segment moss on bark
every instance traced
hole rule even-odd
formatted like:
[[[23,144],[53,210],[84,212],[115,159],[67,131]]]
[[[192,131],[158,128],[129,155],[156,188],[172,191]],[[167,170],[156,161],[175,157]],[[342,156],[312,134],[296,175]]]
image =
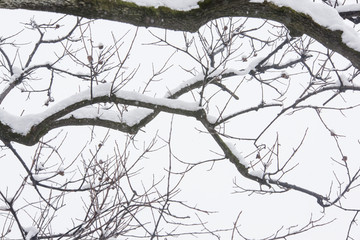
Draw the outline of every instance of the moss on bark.
[[[145,27],[157,27],[172,30],[194,32],[209,21],[215,19],[223,17],[249,17],[260,18],[277,21],[285,25],[290,30],[292,35],[295,36],[306,34],[315,39],[326,47],[335,51],[351,61],[355,67],[360,68],[360,53],[342,42],[341,32],[329,30],[313,21],[311,17],[287,7],[281,7],[265,1],[261,3],[251,2],[248,0],[206,0],[199,2],[199,8],[188,11],[178,11],[163,7],[158,8],[141,6],[120,0],[66,0],[62,1],[54,0],[36,0],[18,1],[0,0],[0,8],[8,8],[12,9],[17,8],[48,11],[75,15],[95,19],[99,18],[117,21]]]

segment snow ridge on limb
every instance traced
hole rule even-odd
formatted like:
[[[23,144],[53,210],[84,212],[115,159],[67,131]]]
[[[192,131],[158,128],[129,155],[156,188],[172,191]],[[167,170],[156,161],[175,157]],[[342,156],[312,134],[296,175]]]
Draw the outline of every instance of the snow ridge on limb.
[[[37,143],[39,139],[53,129],[65,126],[78,125],[95,125],[113,129],[132,134],[134,134],[141,128],[151,121],[161,112],[165,112],[198,118],[201,115],[205,114],[198,103],[190,102],[185,102],[176,98],[194,89],[199,88],[205,83],[214,83],[220,79],[239,75],[243,75],[248,72],[231,69],[224,71],[215,71],[207,77],[202,74],[190,79],[172,90],[162,98],[155,98],[131,91],[115,91],[111,82],[92,87],[92,91],[89,89],[74,95],[58,103],[41,113],[21,116],[14,116],[5,111],[0,108],[0,139],[6,142],[12,141],[28,145],[33,145]],[[102,111],[92,106],[94,104],[108,102],[140,107],[124,113],[121,117],[115,112],[110,110]]]
[[[300,1],[294,0],[269,0],[266,2],[270,2],[280,7],[286,7],[290,8],[299,13],[303,13],[311,17],[314,21],[316,23],[324,27],[333,31],[342,31],[342,40],[348,47],[352,48],[357,51],[360,51],[360,38],[358,33],[351,27],[345,23],[343,19],[339,14],[338,10],[329,6],[325,4],[315,3],[311,1],[307,0]],[[360,4],[355,4],[358,6],[351,6],[355,9],[360,9]],[[252,2],[265,2],[262,0],[249,0]],[[345,11],[346,7],[342,7],[339,11]]]
[[[203,109],[196,103],[189,103],[176,99],[180,96],[192,90],[200,87],[206,82],[214,82],[214,79],[218,79],[218,73],[223,78],[244,74],[244,72],[230,69],[221,73],[217,70],[207,78],[201,74],[185,82],[175,89],[171,90],[164,98],[153,98],[139,93],[126,91],[117,91],[113,89],[112,83],[103,84],[93,87],[92,91],[88,90],[78,93],[58,103],[40,114],[35,114],[20,116],[13,116],[0,108],[0,139],[6,142],[14,141],[26,145],[33,145],[37,143],[40,138],[53,129],[65,126],[76,125],[95,125],[110,128],[124,132],[134,134],[141,128],[151,121],[161,112],[166,112],[195,117],[202,113]],[[140,107],[124,113],[121,119],[118,113],[108,110],[99,112],[99,108],[94,109],[91,104],[108,103],[108,102]]]
[[[269,1],[257,0],[207,0],[202,2],[198,2],[198,6],[187,7],[192,10],[187,11],[172,9],[165,6],[159,6],[158,8],[145,6],[139,6],[132,2],[103,0],[95,1],[76,0],[64,1],[37,1],[33,0],[25,1],[8,1],[0,1],[0,8],[15,9],[25,9],[46,11],[62,13],[97,19],[107,19],[132,24],[137,26],[152,27],[157,27],[172,30],[176,30],[194,32],[209,21],[215,19],[223,17],[249,17],[260,18],[277,21],[287,26],[294,36],[305,34],[315,39],[326,47],[339,53],[352,62],[355,67],[360,68],[360,54],[357,34],[342,21],[342,16],[346,18],[346,11],[339,12],[325,4],[318,4],[310,1],[284,0],[273,0]],[[334,25],[331,19],[336,20],[338,26]]]
[[[58,127],[72,125],[96,125],[113,128],[122,131],[132,133],[131,127],[126,121],[135,122],[131,119],[116,119],[107,112],[104,117],[97,114],[88,116],[89,111],[75,112],[78,110],[96,103],[105,103],[110,102],[118,104],[122,104],[144,108],[146,117],[149,111],[145,109],[151,109],[176,114],[196,117],[198,112],[202,110],[196,103],[188,103],[177,99],[157,98],[149,97],[139,93],[127,91],[113,91],[111,83],[99,85],[93,88],[94,93],[91,99],[90,90],[84,91],[62,101],[42,113],[27,115],[19,117],[15,117],[3,110],[0,110],[0,137],[4,142],[15,141],[27,145],[33,145],[45,134],[50,130]]]

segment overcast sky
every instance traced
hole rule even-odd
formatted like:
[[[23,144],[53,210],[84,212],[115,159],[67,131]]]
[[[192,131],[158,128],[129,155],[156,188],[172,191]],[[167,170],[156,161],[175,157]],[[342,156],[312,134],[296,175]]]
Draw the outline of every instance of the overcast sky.
[[[229,228],[241,211],[239,230],[251,239],[266,237],[282,226],[287,227],[304,224],[311,218],[315,219],[323,215],[323,211],[314,198],[292,191],[283,194],[261,195],[234,194],[234,182],[251,187],[258,186],[240,176],[232,164],[226,160],[215,164],[205,164],[191,171],[181,185],[182,191],[179,195],[179,199],[184,199],[187,203],[217,213],[201,216],[203,220],[209,222],[208,227],[214,229]],[[331,158],[340,158],[339,152],[334,143],[329,137],[329,133],[315,117],[313,111],[305,111],[284,117],[274,124],[262,139],[264,143],[273,143],[278,133],[285,158],[297,147],[306,129],[310,129],[303,145],[296,157],[296,161],[301,163],[286,180],[300,182],[302,186],[326,195],[334,177],[333,170],[338,168]],[[174,155],[187,162],[196,162],[213,158],[217,156],[211,151],[221,152],[208,134],[202,134],[198,130],[204,130],[194,119],[175,115],[173,122],[172,146]],[[130,60],[126,67],[130,69],[135,68],[140,64],[141,68],[134,81],[134,85],[130,84],[126,90],[136,90],[146,80],[151,77],[153,66],[158,69],[173,54],[174,50],[151,46],[147,44],[156,41],[148,31],[161,35],[165,30],[140,28]],[[39,113],[74,94],[88,90],[85,85],[72,87],[71,80],[64,78],[55,84],[59,91],[54,93],[55,103],[48,108],[43,106],[44,96],[32,96],[31,101],[26,96],[17,94],[10,95],[2,105],[2,110],[15,116]],[[360,136],[360,130],[356,127],[360,117],[356,109],[346,112],[346,119],[341,113],[329,113],[326,117],[327,123],[335,128],[342,135],[347,135],[346,141],[341,138],[342,146],[350,162],[357,159],[359,149],[357,136]],[[323,222],[335,220],[329,225],[288,239],[314,239],[325,238],[329,240],[342,239],[346,234],[348,224],[353,215],[333,207],[326,210]],[[193,63],[183,55],[177,54],[171,60],[172,68],[160,77],[164,82],[155,83],[148,94],[152,97],[160,97],[166,95],[168,89],[176,88],[180,83],[192,79],[192,75],[183,71],[181,67],[191,67]],[[0,28],[2,37],[13,34],[24,28],[23,24],[33,17],[38,23],[58,18],[60,15],[19,10],[0,10],[0,19],[3,23]],[[135,28],[127,24],[98,20],[91,26],[95,43],[112,44],[112,34],[119,38],[129,30],[125,43],[127,46],[135,32]],[[0,189],[4,192],[16,191],[11,188],[20,182],[23,174],[19,169],[19,164],[9,157],[1,160],[6,161],[6,167],[0,168]],[[245,136],[251,135],[254,130],[266,125],[274,113],[265,111],[228,125],[235,131],[243,132]],[[73,159],[90,135],[89,128],[71,128],[68,137],[71,141],[64,142],[64,159]],[[164,168],[167,166],[166,147],[143,163],[142,181],[146,182],[151,180],[153,173],[165,174]],[[137,136],[149,141],[156,132],[163,138],[167,138],[170,127],[171,114],[162,114],[151,123]],[[170,6],[179,9],[193,9],[195,1],[170,1],[133,0],[138,3]],[[19,56],[27,56],[27,50],[36,39],[37,34],[30,31],[23,31],[16,38],[17,43],[28,43],[20,48]],[[327,8],[321,9],[317,7],[306,13],[317,14],[319,23],[331,27],[335,26],[336,19],[327,17],[335,12]],[[359,46],[360,39],[348,23],[341,23],[335,27],[345,31],[344,40],[351,46]],[[258,104],[259,98],[255,96],[256,87],[247,82],[247,88],[239,90],[239,95],[249,106]],[[48,49],[42,49],[36,57],[38,63],[46,62],[54,56]],[[359,191],[354,190],[347,205],[358,207]],[[20,147],[25,158],[30,161],[35,147]],[[75,17],[66,17],[62,29],[69,29],[75,21]],[[239,152],[246,156],[252,151],[246,148],[249,144],[237,145]],[[312,6],[312,1],[303,1],[301,5],[291,5],[303,11],[306,6]],[[182,33],[168,31],[169,39],[181,39]],[[101,139],[105,134],[106,130],[98,128],[96,139]],[[358,101],[358,96],[349,94],[347,102]],[[110,142],[122,136],[114,131]],[[293,77],[294,84],[301,85],[301,78]],[[221,239],[229,239],[231,232],[223,234]],[[335,103],[344,104],[343,99],[336,99]],[[189,96],[181,100],[188,101],[192,100]],[[54,136],[56,132],[51,132],[47,138]],[[354,163],[353,169],[357,170],[358,163]],[[241,63],[244,68],[250,63]],[[316,13],[323,9],[321,16]],[[345,175],[340,169],[339,176]],[[31,121],[24,118],[27,125]],[[5,120],[13,123],[17,120]],[[187,236],[180,239],[191,239]],[[273,2],[286,3],[279,0]],[[292,4],[297,1],[287,1]],[[190,106],[184,104],[184,109]],[[298,93],[294,90],[294,97]],[[325,18],[330,21],[323,22]],[[20,64],[17,60],[15,64]],[[19,127],[24,127],[24,123]]]

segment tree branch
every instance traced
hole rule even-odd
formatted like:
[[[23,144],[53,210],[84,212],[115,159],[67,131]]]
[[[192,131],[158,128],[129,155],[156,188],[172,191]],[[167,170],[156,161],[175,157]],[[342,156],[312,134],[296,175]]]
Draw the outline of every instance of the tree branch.
[[[95,1],[85,0],[53,1],[39,1],[35,0],[23,1],[0,0],[0,8],[13,9],[23,9],[56,12],[94,19],[105,19],[128,23],[138,26],[149,27],[155,27],[179,31],[195,32],[202,26],[211,20],[223,17],[249,17],[260,18],[277,21],[283,24],[291,31],[294,36],[305,34],[315,39],[326,47],[335,51],[347,58],[355,67],[360,68],[360,53],[346,45],[342,40],[342,31],[334,31],[318,24],[308,15],[298,12],[288,7],[281,7],[268,2],[251,2],[248,0],[206,0],[203,2],[199,2],[199,8],[186,11],[173,10],[166,7],[157,7],[159,8],[138,6],[136,4],[121,1],[99,0]],[[348,18],[348,14],[340,13],[344,18]]]

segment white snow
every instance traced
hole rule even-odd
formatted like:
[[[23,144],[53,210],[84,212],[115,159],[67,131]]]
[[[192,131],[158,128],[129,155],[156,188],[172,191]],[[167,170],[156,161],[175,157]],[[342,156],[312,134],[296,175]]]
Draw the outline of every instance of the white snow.
[[[349,81],[348,79],[350,79],[343,73],[340,74],[341,81],[344,86],[351,86],[354,85],[350,82]]]
[[[339,30],[343,32],[342,37],[343,42],[350,47],[360,52],[360,40],[359,35],[352,27],[348,26],[339,14],[339,12],[342,12],[350,10],[356,11],[360,11],[360,4],[352,4],[341,6],[337,8],[333,8],[323,3],[315,3],[311,0],[267,0],[267,2],[270,2],[281,7],[282,6],[290,7],[296,11],[304,13],[310,16],[314,21],[323,26],[329,29],[334,31]],[[173,9],[186,11],[193,9],[198,8],[198,0],[184,0],[180,1],[168,0],[126,0],[126,1],[135,3],[142,6],[152,6],[154,7],[165,6]],[[264,0],[250,0],[250,2],[259,3],[264,2]]]
[[[176,88],[169,90],[165,97],[168,97],[184,88],[192,85],[200,81],[204,81],[204,76],[203,74],[199,74],[187,80],[178,85]]]
[[[73,117],[77,119],[86,118],[98,118],[106,120],[115,121],[119,121],[119,114],[114,111],[102,109],[100,109],[96,107],[91,106],[87,106],[80,109],[74,111],[61,118],[62,119]]]
[[[125,123],[130,126],[133,126],[137,124],[143,119],[149,115],[154,111],[150,109],[144,109],[140,108],[138,109],[134,109],[127,112],[124,112],[122,118],[122,122]]]
[[[221,78],[222,80],[222,75],[232,73],[239,76],[243,76],[248,74],[262,59],[260,58],[256,58],[251,62],[245,70],[238,70],[231,68],[223,69],[219,69],[221,68],[212,71],[208,76],[208,78],[215,77],[220,80]],[[199,74],[185,81],[180,84],[175,88],[168,90],[168,93],[164,97],[168,97],[182,89],[197,83],[198,82],[203,82],[204,80],[205,75],[202,73]]]
[[[155,98],[143,95],[143,94],[133,91],[117,91],[115,95],[120,98],[121,98],[129,100],[152,104],[171,108],[176,109],[191,111],[195,111],[200,109],[199,108],[198,103],[190,102],[185,102],[181,100],[174,99],[160,98]]]
[[[36,166],[36,170],[41,171],[45,169],[44,163],[42,162],[38,162]]]
[[[290,7],[296,11],[304,13],[310,16],[317,23],[334,31],[339,30],[343,32],[342,37],[343,42],[355,50],[360,51],[360,40],[359,35],[352,27],[348,26],[339,14],[339,12],[349,11],[347,10],[360,11],[360,4],[350,4],[343,6],[333,8],[323,3],[316,3],[311,0],[267,0],[265,1],[270,2],[281,7],[282,6]],[[132,2],[138,5],[143,6],[150,6],[155,7],[164,6],[168,7],[172,9],[185,11],[193,9],[198,8],[198,0],[184,0],[180,1],[168,0],[125,0],[128,2]],[[250,2],[257,3],[263,3],[265,0],[250,0]]]
[[[209,123],[213,124],[216,123],[216,122],[218,119],[219,118],[211,115],[207,115],[207,119]]]
[[[135,3],[140,6],[151,6],[155,7],[164,6],[172,9],[186,11],[196,8],[198,8],[198,2],[201,2],[201,0],[124,0],[126,1]]]
[[[0,108],[0,121],[4,124],[10,126],[14,132],[25,135],[30,131],[33,126],[37,125],[50,116],[60,111],[73,104],[81,101],[90,99],[90,90],[85,90],[66,99],[54,105],[43,112],[38,114],[32,114],[21,116],[15,116]],[[141,103],[147,103],[161,107],[167,107],[173,109],[177,109],[189,111],[196,111],[200,109],[197,103],[193,102],[185,102],[177,99],[155,98],[151,97],[132,91],[118,91],[115,93],[116,97]],[[97,86],[93,88],[93,97],[109,96],[111,89],[111,83],[108,83]],[[90,117],[94,118],[99,117],[99,114],[92,111],[86,111],[89,109],[83,110],[85,111],[79,110],[73,112],[79,118]],[[136,123],[140,120],[138,116],[129,114],[127,114],[127,122]],[[105,115],[113,120],[118,120],[114,114],[109,113]],[[145,110],[145,112],[142,116],[149,114],[149,110]]]
[[[9,83],[11,84],[13,82],[22,74],[23,70],[15,66],[12,67],[13,73],[13,74],[10,79]]]
[[[33,174],[33,179],[34,177],[35,181],[39,182],[43,180],[44,178],[36,174]]]
[[[240,164],[247,168],[250,168],[251,166],[250,162],[245,159],[242,155],[241,152],[239,152],[234,144],[230,142],[226,142],[226,144],[231,151],[237,158],[238,159]],[[265,173],[261,170],[251,170],[253,171],[249,171],[250,176],[251,175],[262,179]]]
[[[344,19],[340,16],[337,10],[325,4],[321,3],[315,3],[310,0],[267,0],[267,2],[270,2],[278,6],[282,6],[289,7],[299,12],[309,15],[314,21],[320,25],[325,27],[333,31],[338,30],[343,31],[342,37],[342,41],[348,46],[360,52],[360,37],[358,33],[351,27],[345,23]],[[264,0],[249,0],[252,2],[260,3],[264,2]]]
[[[33,237],[37,235],[36,234],[40,231],[38,229],[32,226],[30,227],[25,228],[23,229],[27,232],[26,237],[26,238],[24,239],[29,240]]]
[[[89,106],[76,110],[59,119],[66,119],[72,117],[77,119],[92,118],[98,118],[98,119],[111,121],[123,123],[131,127],[139,123],[143,119],[152,113],[154,113],[152,109],[141,108],[129,110],[130,111],[125,111],[121,114],[118,112],[107,109],[106,110],[97,108],[95,107]]]
[[[360,11],[360,4],[347,4],[349,5],[344,5],[336,7],[336,10],[341,13],[341,12],[354,11]]]
[[[91,188],[91,185],[88,183],[87,183],[83,185],[82,184],[81,189],[87,189]]]
[[[247,74],[251,72],[249,71],[255,70],[255,67],[265,58],[261,57],[257,57],[253,59],[248,65],[242,74],[242,75],[246,75]]]
[[[247,161],[245,159],[242,155],[241,152],[239,152],[234,144],[230,142],[225,142],[228,147],[231,151],[237,158],[238,159],[240,164],[244,165],[246,168],[250,167],[250,163]]]
[[[262,179],[264,175],[264,171],[258,170],[253,170],[255,171],[250,171],[249,174],[251,175]]]

